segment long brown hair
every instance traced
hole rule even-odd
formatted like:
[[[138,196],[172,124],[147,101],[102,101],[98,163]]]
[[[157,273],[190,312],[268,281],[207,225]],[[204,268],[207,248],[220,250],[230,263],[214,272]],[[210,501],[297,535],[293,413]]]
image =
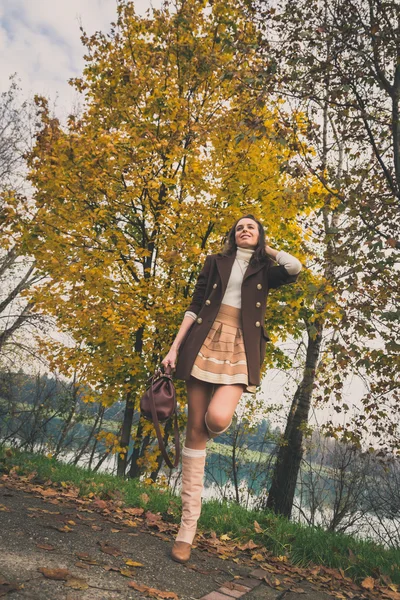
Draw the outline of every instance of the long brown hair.
[[[252,214],[247,214],[236,220],[236,221],[224,238],[224,245],[220,253],[221,255],[229,256],[236,253],[237,247],[235,239],[236,226],[241,219],[246,218],[251,219],[257,223],[259,234],[259,238],[258,243],[251,258],[250,263],[272,262],[265,249],[266,242],[265,241],[265,233],[264,228],[260,221],[255,218]]]

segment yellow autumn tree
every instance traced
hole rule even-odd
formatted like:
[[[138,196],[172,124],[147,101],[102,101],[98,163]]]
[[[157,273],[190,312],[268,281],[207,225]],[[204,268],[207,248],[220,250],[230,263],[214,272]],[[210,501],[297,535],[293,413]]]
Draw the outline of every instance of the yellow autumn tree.
[[[237,217],[250,210],[265,222],[270,241],[301,250],[302,233],[296,217],[317,202],[318,195],[304,192],[310,182],[287,167],[297,156],[297,143],[292,132],[284,128],[282,103],[269,101],[254,85],[252,74],[259,58],[254,50],[257,31],[246,18],[245,8],[237,1],[177,0],[172,11],[167,3],[150,16],[138,17],[131,2],[119,2],[117,18],[109,34],[97,33],[90,37],[82,33],[87,62],[82,76],[70,82],[85,98],[83,114],[70,117],[66,129],[49,113],[46,99],[36,98],[41,116],[41,126],[35,147],[29,157],[30,179],[34,187],[34,217],[24,230],[25,250],[34,256],[39,269],[49,277],[36,291],[36,309],[55,316],[60,329],[69,333],[76,343],[71,347],[47,341],[41,345],[54,368],[67,376],[75,369],[94,392],[86,400],[100,399],[106,406],[123,399],[125,412],[118,443],[111,439],[110,444],[119,454],[118,474],[126,475],[133,416],[147,379],[166,352],[178,328],[199,269],[207,253],[219,250],[223,234]],[[145,457],[148,473],[157,467],[157,453],[148,453],[151,424],[140,422],[134,432],[135,446],[131,459],[131,475],[137,474],[137,466]],[[298,135],[302,134],[302,118],[298,114]]]

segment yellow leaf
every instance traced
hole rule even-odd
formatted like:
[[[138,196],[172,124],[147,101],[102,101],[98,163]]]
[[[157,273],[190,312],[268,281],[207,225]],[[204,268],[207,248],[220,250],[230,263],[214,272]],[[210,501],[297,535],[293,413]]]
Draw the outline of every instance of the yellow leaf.
[[[144,565],[142,563],[134,561],[130,559],[129,559],[125,561],[125,564],[132,567],[144,567]]]
[[[252,555],[252,559],[258,561],[264,561],[265,557],[262,554],[258,553]]]
[[[122,575],[126,577],[133,577],[135,574],[132,570],[128,569],[120,569],[121,576]]]

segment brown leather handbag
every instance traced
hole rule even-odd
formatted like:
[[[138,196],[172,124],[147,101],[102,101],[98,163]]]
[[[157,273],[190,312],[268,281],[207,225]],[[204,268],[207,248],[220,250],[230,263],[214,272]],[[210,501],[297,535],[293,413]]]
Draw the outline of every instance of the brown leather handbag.
[[[169,364],[163,373],[161,368],[156,368],[155,372],[149,380],[150,384],[141,398],[140,403],[140,412],[143,417],[153,422],[156,432],[160,450],[167,465],[171,468],[177,467],[180,459],[180,447],[179,432],[177,414],[177,406],[175,389],[171,375],[171,368]],[[161,432],[159,422],[166,422],[173,416],[174,420],[175,452],[175,460],[173,464],[170,459],[166,450],[163,438]]]

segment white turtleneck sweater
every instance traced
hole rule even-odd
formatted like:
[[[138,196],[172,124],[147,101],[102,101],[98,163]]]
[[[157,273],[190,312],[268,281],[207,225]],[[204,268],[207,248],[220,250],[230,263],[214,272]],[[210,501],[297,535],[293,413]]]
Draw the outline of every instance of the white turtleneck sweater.
[[[250,248],[243,248],[237,247],[236,255],[222,302],[222,304],[226,304],[237,308],[241,308],[241,287],[245,272],[247,268],[252,255],[255,249]],[[285,251],[281,250],[277,254],[275,259],[279,265],[284,266],[288,273],[292,275],[299,273],[302,267],[299,260]],[[197,316],[194,312],[186,311],[184,315],[196,320]]]

